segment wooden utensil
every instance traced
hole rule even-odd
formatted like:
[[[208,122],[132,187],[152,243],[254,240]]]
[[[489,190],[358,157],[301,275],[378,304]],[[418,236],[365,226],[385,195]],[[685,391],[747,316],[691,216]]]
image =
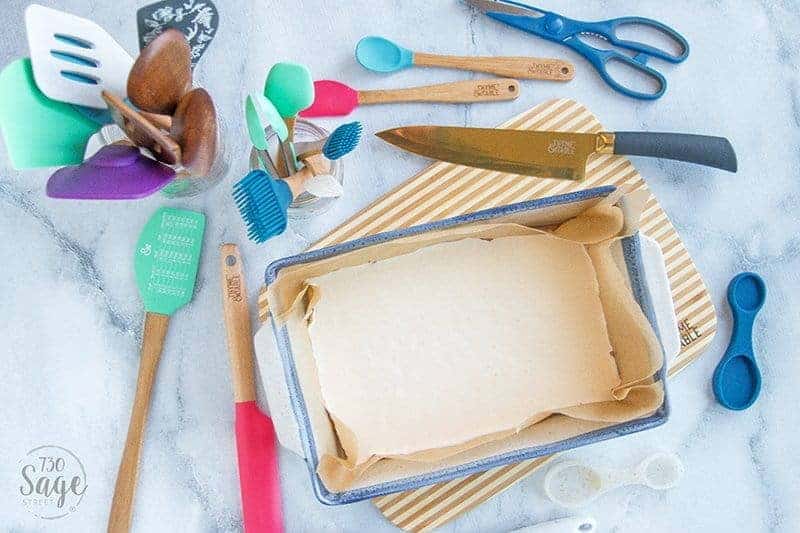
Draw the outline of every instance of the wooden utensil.
[[[127,85],[128,97],[135,106],[147,112],[172,115],[181,99],[192,88],[191,50],[185,36],[177,29],[167,29],[146,46],[134,63],[129,75]]]
[[[441,67],[493,74],[504,77],[558,81],[570,81],[574,76],[574,66],[568,62],[549,58],[527,57],[488,57],[440,55],[412,51],[382,37],[368,35],[360,40],[356,48],[356,58],[360,64],[369,70],[385,73],[396,71],[413,66],[432,67]]]
[[[117,96],[104,90],[101,95],[106,102],[116,123],[137,146],[149,149],[158,160],[171,165],[175,165],[181,161],[181,146],[161,130],[146,119],[138,112],[129,106]]]
[[[574,78],[574,66],[569,62],[555,59],[534,57],[483,57],[453,56],[414,52],[413,61],[415,66],[434,67],[441,67],[493,74],[500,76],[527,79],[558,81],[568,81]]]
[[[148,221],[141,233],[137,245],[134,263],[137,285],[146,312],[144,326],[139,373],[129,427],[117,478],[108,525],[108,533],[124,533],[129,531],[132,518],[133,504],[144,432],[152,390],[171,315],[190,301],[193,295],[205,225],[205,217],[202,213],[172,208],[160,208]]]
[[[244,528],[247,533],[275,533],[283,530],[280,484],[277,456],[277,444],[272,420],[260,410],[256,401],[256,390],[254,372],[254,349],[247,294],[240,252],[236,244],[222,244],[221,249],[221,261],[223,305],[235,400],[235,428]]]
[[[315,90],[315,101],[309,108],[299,113],[304,117],[333,116],[347,115],[360,105],[407,102],[469,103],[514,100],[519,96],[519,84],[517,80],[500,78],[473,80],[410,88],[389,90],[371,90],[361,91],[353,89],[340,82],[331,80],[321,80],[314,82]]]
[[[201,88],[196,88],[187,93],[181,100],[172,119],[171,128],[171,134],[181,147],[181,164],[197,176],[207,176],[210,171],[216,157],[218,136],[216,111],[212,100],[208,92]]]

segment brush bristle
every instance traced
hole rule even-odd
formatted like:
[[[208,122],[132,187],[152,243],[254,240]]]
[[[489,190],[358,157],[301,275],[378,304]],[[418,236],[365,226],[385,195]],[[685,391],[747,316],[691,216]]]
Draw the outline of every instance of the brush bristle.
[[[328,138],[323,149],[323,155],[330,160],[336,160],[346,155],[355,149],[361,139],[362,126],[360,122],[352,122],[338,127]]]
[[[261,243],[274,236],[281,234],[287,226],[287,207],[291,200],[291,193],[285,183],[274,179],[268,174],[262,170],[254,170],[233,186],[233,197],[247,228],[248,237],[257,243]]]

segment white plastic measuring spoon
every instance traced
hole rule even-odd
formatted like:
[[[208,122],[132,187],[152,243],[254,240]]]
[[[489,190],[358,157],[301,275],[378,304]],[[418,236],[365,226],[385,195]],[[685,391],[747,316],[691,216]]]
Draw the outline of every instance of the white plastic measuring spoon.
[[[645,459],[633,469],[609,470],[590,467],[574,461],[567,461],[554,465],[547,473],[544,482],[545,493],[554,502],[565,507],[571,508],[583,506],[593,501],[606,492],[626,485],[644,485],[656,490],[665,490],[676,486],[684,472],[683,464],[675,454],[658,452]]]
[[[594,519],[590,517],[567,517],[537,524],[532,526],[526,527],[516,530],[511,533],[592,533],[596,532],[596,523]]]

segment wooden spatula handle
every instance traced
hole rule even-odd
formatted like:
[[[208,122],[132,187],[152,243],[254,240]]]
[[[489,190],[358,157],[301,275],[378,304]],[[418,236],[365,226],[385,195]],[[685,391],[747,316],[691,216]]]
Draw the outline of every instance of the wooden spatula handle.
[[[148,312],[145,316],[138,380],[125,446],[117,477],[108,526],[108,533],[124,533],[130,531],[134,498],[138,475],[138,468],[145,426],[149,409],[151,394],[169,322],[169,316]]]
[[[472,57],[440,55],[414,52],[413,63],[418,66],[435,67],[440,67],[494,74],[499,76],[523,79],[532,79],[558,81],[568,81],[574,77],[574,66],[569,62],[555,59],[532,57]]]
[[[228,349],[231,363],[234,394],[236,403],[256,400],[256,395],[253,362],[254,349],[252,331],[247,301],[247,295],[241,257],[238,247],[234,244],[222,244],[221,249],[221,264],[224,318],[226,326]]]
[[[427,86],[390,90],[375,90],[359,91],[358,95],[359,103],[363,105],[396,102],[428,102],[461,103],[513,100],[519,96],[519,83],[513,79],[480,79]]]

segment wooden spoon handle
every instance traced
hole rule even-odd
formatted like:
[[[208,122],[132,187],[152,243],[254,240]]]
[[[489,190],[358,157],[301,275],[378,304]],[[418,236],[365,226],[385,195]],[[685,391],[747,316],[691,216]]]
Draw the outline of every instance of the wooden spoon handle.
[[[396,102],[428,102],[461,103],[513,100],[519,96],[519,83],[513,79],[481,79],[410,88],[390,90],[375,90],[359,91],[358,96],[359,104],[363,105]]]
[[[158,160],[170,165],[178,164],[181,159],[181,149],[177,142],[148,120],[137,111],[129,106],[118,96],[107,91],[102,91],[101,95],[107,104],[115,122],[137,146],[149,149]]]
[[[293,150],[291,145],[293,141],[296,117],[285,117],[284,121],[287,127],[288,133],[287,141],[282,141],[278,139],[278,145],[279,155],[277,163],[277,167],[279,175],[278,177],[288,177],[297,170],[294,160]]]
[[[162,129],[167,131],[171,130],[173,120],[172,116],[168,115],[159,114],[151,113],[144,111],[139,110],[139,113],[147,120],[156,126]]]
[[[253,360],[254,349],[252,331],[248,307],[248,301],[241,257],[238,247],[234,244],[223,244],[220,249],[221,259],[223,302],[224,317],[227,335],[227,342],[232,372],[234,395],[236,403],[251,401],[256,399]]]
[[[139,372],[136,391],[124,450],[117,477],[108,526],[108,533],[125,533],[130,530],[134,498],[145,425],[149,408],[151,394],[169,322],[169,316],[147,312],[145,318]]]
[[[418,66],[433,67],[440,67],[487,73],[505,77],[559,81],[570,81],[574,76],[574,66],[569,62],[555,59],[531,57],[473,57],[440,55],[414,52],[413,63]]]

